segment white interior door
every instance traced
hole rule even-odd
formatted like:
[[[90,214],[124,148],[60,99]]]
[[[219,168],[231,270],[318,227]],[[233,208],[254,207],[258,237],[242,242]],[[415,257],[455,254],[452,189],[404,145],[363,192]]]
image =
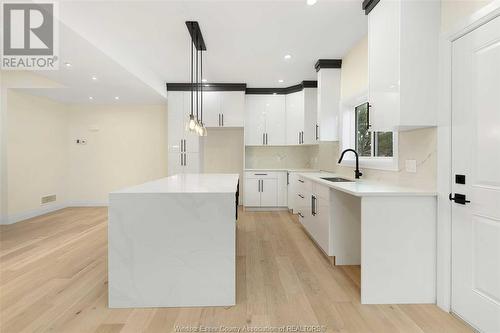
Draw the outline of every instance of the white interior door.
[[[452,204],[452,311],[483,332],[500,332],[500,109],[498,101],[500,94],[500,16],[453,42],[452,68],[452,189],[455,200]],[[467,202],[461,204],[457,198],[460,194],[465,195]],[[456,179],[456,175],[465,175],[465,184],[461,184],[462,179]]]

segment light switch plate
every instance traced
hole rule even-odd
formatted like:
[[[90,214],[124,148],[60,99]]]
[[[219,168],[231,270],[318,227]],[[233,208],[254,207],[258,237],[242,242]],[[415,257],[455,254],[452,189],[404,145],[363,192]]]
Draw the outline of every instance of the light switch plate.
[[[405,168],[406,172],[415,173],[417,172],[417,169],[416,160],[405,160]]]

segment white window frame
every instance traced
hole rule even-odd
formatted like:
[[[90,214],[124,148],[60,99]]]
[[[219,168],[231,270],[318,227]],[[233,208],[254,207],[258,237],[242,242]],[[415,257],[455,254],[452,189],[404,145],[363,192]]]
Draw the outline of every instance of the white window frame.
[[[340,103],[341,117],[341,134],[339,146],[341,150],[339,153],[347,148],[355,149],[356,132],[355,125],[355,107],[367,102],[368,100],[366,91],[361,93]],[[399,171],[398,136],[398,132],[393,132],[393,157],[359,157],[359,166],[363,168],[383,170],[394,171]],[[342,166],[355,167],[355,158],[354,154],[346,154],[340,165]]]

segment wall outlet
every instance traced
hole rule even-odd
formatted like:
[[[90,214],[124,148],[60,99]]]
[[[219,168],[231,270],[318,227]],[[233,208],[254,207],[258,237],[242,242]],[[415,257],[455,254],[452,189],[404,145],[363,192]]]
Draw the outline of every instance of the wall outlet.
[[[417,165],[416,160],[405,160],[405,168],[406,172],[412,173],[416,173],[417,171]]]
[[[56,201],[57,198],[56,195],[48,195],[50,196],[45,196],[41,198],[41,204],[45,204]]]
[[[76,143],[79,144],[83,144],[83,145],[87,144],[87,140],[85,139],[76,139]]]

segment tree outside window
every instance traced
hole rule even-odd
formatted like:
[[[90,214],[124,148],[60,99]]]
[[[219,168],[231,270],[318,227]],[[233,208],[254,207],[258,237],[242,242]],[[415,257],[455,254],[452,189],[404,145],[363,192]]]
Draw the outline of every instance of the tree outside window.
[[[356,150],[361,157],[393,157],[393,132],[373,132],[369,131],[369,110],[368,103],[364,103],[354,108],[355,110]]]

